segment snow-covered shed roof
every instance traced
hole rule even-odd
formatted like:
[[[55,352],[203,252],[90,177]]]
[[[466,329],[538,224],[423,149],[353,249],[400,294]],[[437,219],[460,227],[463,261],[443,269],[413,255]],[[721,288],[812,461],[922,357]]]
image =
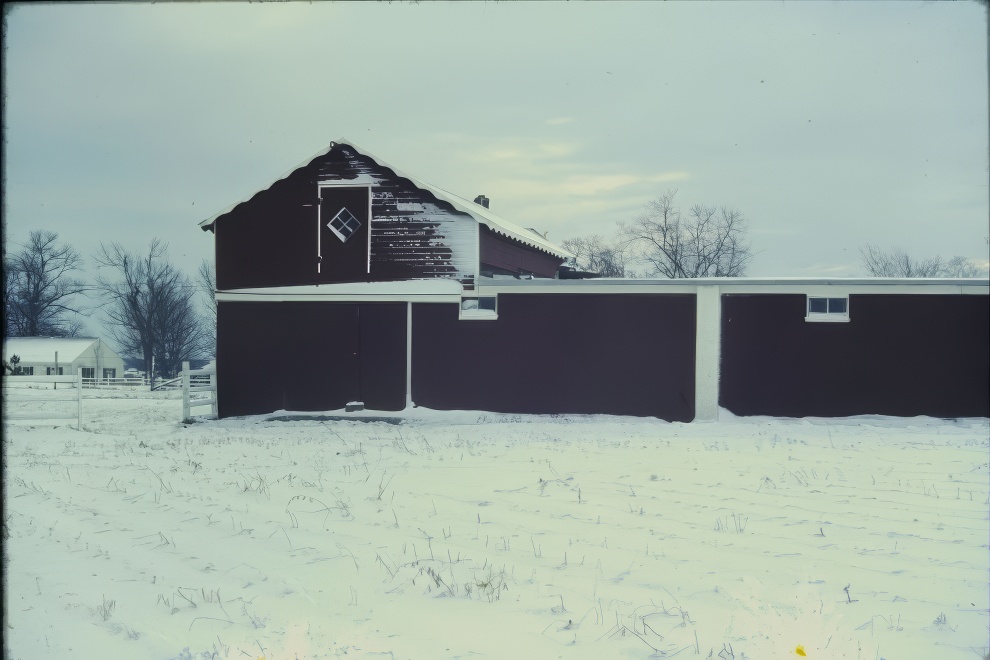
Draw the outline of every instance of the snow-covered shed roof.
[[[54,362],[55,352],[58,352],[59,362],[70,363],[96,343],[101,341],[97,338],[56,338],[34,337],[16,337],[4,339],[3,360],[9,360],[12,355],[17,355],[22,363]]]
[[[479,204],[471,202],[428,183],[400,174],[411,181],[418,187],[428,190],[437,197],[451,204],[455,209],[469,214],[479,222],[498,234],[504,235],[562,258],[567,258],[576,256],[563,248],[554,244],[541,235],[532,230],[523,228],[498,216]]]
[[[426,190],[439,199],[448,203],[457,210],[468,214],[481,224],[498,233],[563,259],[574,257],[572,253],[548,240],[543,236],[532,230],[524,228],[500,217],[481,205],[467,200],[445,190],[409,175],[374,155],[369,153],[344,137],[330,143],[328,147],[280,176],[276,181],[284,179],[299,169],[306,166],[316,159],[326,155],[337,146],[344,145],[375,161],[378,165],[389,169],[397,176],[408,180],[420,189]],[[249,200],[254,194],[249,195],[198,224],[205,231],[211,230],[216,219],[232,210],[239,204]]]

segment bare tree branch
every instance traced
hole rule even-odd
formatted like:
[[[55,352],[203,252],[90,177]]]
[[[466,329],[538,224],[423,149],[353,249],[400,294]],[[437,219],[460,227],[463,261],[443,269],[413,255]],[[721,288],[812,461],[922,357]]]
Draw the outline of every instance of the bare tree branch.
[[[593,273],[605,278],[622,277],[626,276],[626,246],[620,242],[607,240],[600,234],[589,236],[562,240],[562,246],[575,255],[575,264],[579,269]]]
[[[938,255],[926,258],[917,258],[909,255],[901,249],[895,247],[885,251],[875,245],[869,244],[860,249],[861,263],[868,273],[875,277],[926,278],[952,278],[987,277],[987,268],[971,260],[958,256],[947,260]]]
[[[71,317],[81,312],[76,302],[78,296],[86,293],[88,286],[74,276],[82,267],[82,258],[71,245],[59,244],[57,233],[46,231],[32,231],[27,244],[20,246],[21,250],[10,257],[5,265],[4,288],[5,336],[77,336],[82,327],[81,322]]]
[[[95,259],[102,272],[98,275],[96,287],[104,301],[105,327],[125,352],[141,355],[145,364],[145,371],[171,377],[179,372],[182,361],[200,357],[206,348],[202,322],[197,314],[194,302],[195,286],[168,261],[167,246],[158,239],[153,239],[146,255],[131,254],[118,243],[101,244]],[[156,365],[152,371],[152,357]]]
[[[200,293],[205,310],[203,324],[205,339],[211,349],[211,354],[215,355],[216,349],[217,305],[215,296],[216,290],[216,271],[215,264],[203,259],[197,272],[196,285]]]
[[[620,223],[621,242],[632,250],[634,257],[644,262],[652,274],[670,278],[731,277],[743,275],[753,252],[746,239],[746,223],[742,214],[734,209],[702,205],[692,206],[686,220],[674,203],[677,190],[670,190],[646,205],[644,213],[628,223]]]

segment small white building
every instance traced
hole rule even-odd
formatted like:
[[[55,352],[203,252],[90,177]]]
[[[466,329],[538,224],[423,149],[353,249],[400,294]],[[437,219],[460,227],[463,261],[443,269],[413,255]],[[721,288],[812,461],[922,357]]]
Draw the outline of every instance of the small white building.
[[[84,379],[95,379],[104,380],[112,378],[120,378],[124,376],[124,360],[99,338],[67,338],[16,337],[4,339],[3,358],[8,364],[12,356],[17,355],[20,360],[18,365],[25,375],[70,375],[81,374]]]

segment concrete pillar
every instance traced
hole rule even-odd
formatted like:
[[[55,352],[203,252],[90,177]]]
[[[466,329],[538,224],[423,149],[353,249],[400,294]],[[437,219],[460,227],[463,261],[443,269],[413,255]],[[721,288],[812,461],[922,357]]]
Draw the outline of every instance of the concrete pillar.
[[[697,288],[696,301],[696,348],[695,371],[695,421],[715,421],[718,417],[719,383],[720,377],[720,338],[721,322],[720,291],[718,285],[702,285]]]

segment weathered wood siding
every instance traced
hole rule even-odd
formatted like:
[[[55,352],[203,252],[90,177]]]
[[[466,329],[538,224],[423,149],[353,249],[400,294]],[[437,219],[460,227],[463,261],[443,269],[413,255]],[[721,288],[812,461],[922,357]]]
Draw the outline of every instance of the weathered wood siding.
[[[462,409],[535,414],[573,413],[651,416],[673,421],[690,421],[694,415],[695,296],[688,294],[623,296],[571,294],[501,294],[498,301],[497,321],[458,321],[458,306],[446,304],[413,304],[412,396],[415,404],[438,409]]]
[[[805,322],[806,299],[804,295],[762,295],[723,295],[722,300],[722,331],[720,405],[737,415],[806,416],[840,416],[871,414],[906,416],[927,415],[939,417],[990,416],[990,343],[990,306],[986,295],[850,295],[850,321],[846,323]]]
[[[532,274],[541,277],[554,278],[559,266],[563,263],[563,259],[528,246],[496,233],[485,226],[480,226],[480,253],[481,271],[496,274],[509,274],[513,275]]]
[[[217,287],[222,290],[245,288],[302,285],[335,282],[380,281],[444,277],[470,281],[477,277],[477,221],[448,204],[346,145],[335,145],[332,149],[214,220],[216,239]],[[342,244],[324,228],[333,213],[318,213],[322,203],[333,205],[341,198],[360,188],[371,189],[371,219],[362,236],[354,236]],[[344,184],[344,189],[320,188],[320,183]],[[318,275],[318,236],[323,258]]]

